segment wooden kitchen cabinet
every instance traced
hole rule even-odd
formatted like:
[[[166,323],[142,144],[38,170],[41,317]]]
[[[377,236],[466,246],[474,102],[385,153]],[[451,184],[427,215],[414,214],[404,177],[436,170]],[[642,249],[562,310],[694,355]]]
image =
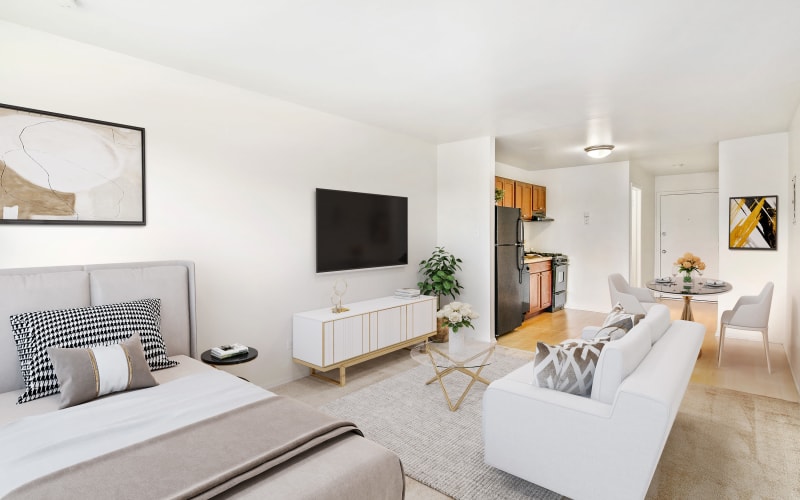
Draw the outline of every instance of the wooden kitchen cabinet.
[[[546,187],[500,177],[495,177],[495,188],[504,190],[504,196],[498,206],[518,208],[521,210],[521,217],[525,220],[530,220],[535,216],[546,216]]]
[[[532,215],[541,216],[546,216],[546,186],[532,185]]]
[[[530,220],[533,214],[533,185],[523,182],[515,181],[515,207],[521,209],[521,217],[525,220]]]
[[[552,280],[551,261],[547,261],[529,264],[530,274],[530,304],[529,311],[525,314],[526,319],[533,316],[546,309],[552,305]]]
[[[495,177],[495,187],[504,191],[504,196],[498,206],[509,207],[515,207],[515,181],[508,179],[500,177]]]

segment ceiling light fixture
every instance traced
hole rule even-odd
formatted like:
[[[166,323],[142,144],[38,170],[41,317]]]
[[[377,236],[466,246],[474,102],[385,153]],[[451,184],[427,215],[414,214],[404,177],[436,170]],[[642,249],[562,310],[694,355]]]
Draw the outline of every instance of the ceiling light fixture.
[[[614,145],[595,145],[584,148],[584,149],[588,156],[592,157],[597,159],[606,157],[611,153],[614,148]]]

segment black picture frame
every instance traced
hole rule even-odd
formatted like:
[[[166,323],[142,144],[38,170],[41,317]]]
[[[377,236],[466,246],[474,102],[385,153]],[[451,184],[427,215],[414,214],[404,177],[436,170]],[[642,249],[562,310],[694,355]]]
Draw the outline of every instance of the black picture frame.
[[[145,128],[4,104],[0,103],[0,224],[126,225],[146,225],[145,173]]]
[[[778,196],[773,194],[768,196],[741,196],[729,198],[729,243],[728,248],[732,250],[777,250],[778,238]]]

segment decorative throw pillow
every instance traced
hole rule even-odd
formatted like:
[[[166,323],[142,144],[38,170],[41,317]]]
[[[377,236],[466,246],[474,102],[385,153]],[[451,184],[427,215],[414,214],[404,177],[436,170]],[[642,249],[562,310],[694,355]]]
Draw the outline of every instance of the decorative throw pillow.
[[[57,376],[62,408],[68,407],[83,403],[111,393],[150,387],[158,384],[151,373],[145,357],[139,334],[135,333],[131,338],[118,344],[86,348],[68,348],[48,347],[47,352]]]
[[[611,341],[609,336],[589,341],[581,340],[570,341],[554,346],[538,341],[533,366],[534,372],[534,385],[541,387],[583,396],[589,396],[591,392],[593,377],[602,348]]]
[[[638,323],[646,315],[642,314],[634,314],[626,313],[621,303],[617,302],[602,324],[602,328],[596,333],[595,338],[610,336],[612,340],[616,340],[622,337]]]
[[[11,316],[10,320],[22,368],[27,390],[18,398],[18,404],[58,392],[58,382],[47,351],[48,347],[79,348],[116,344],[131,337],[135,333],[139,333],[145,356],[151,371],[178,365],[176,361],[168,360],[165,345],[160,333],[160,299],[143,299],[130,302],[72,309],[34,312]]]

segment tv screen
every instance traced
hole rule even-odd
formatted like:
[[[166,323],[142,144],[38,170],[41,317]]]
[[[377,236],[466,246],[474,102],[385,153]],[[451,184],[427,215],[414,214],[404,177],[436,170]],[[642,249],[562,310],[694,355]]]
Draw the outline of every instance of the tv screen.
[[[316,193],[316,272],[320,273],[327,272],[403,265],[408,264],[408,199],[404,197],[323,189],[317,188]]]

